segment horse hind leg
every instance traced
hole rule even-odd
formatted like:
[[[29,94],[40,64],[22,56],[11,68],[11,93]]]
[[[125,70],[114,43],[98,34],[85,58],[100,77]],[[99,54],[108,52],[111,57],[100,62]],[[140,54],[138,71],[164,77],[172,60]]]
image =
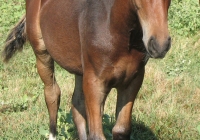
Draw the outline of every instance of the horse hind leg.
[[[76,75],[75,76],[75,87],[74,92],[72,98],[72,110],[74,122],[78,131],[79,139],[82,140],[87,140],[86,127],[86,117],[85,104],[83,91],[82,86],[82,76]]]
[[[60,93],[61,95],[60,89],[56,81],[54,71],[54,61],[45,48],[42,38],[41,38],[36,41],[38,43],[33,43],[38,45],[37,46],[33,46],[33,49],[35,53],[36,57],[37,69],[40,76],[44,84],[44,91],[45,99],[49,114],[50,126],[50,131],[49,140],[55,140],[56,138],[56,134],[57,118],[57,114],[60,102]]]
[[[40,24],[40,19],[38,11],[40,11],[39,6],[40,1],[26,1],[26,9],[27,7],[26,14],[26,29],[27,37],[34,51],[36,58],[37,69],[40,76],[44,84],[44,92],[46,104],[48,109],[49,115],[50,126],[49,127],[50,131],[49,140],[55,140],[56,138],[57,115],[57,114],[60,102],[60,89],[56,81],[54,73],[54,61],[53,59],[48,52],[44,43],[41,31]]]

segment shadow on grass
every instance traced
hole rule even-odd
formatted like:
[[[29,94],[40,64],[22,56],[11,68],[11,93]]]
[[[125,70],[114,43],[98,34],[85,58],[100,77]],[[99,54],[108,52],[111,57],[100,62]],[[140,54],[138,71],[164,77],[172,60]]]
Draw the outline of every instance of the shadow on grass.
[[[7,104],[5,105],[1,105],[0,108],[0,113],[7,113],[18,112],[22,112],[28,109],[28,106],[23,104],[14,104],[16,105],[11,104]]]
[[[147,126],[144,124],[145,123],[139,120],[135,120],[137,119],[134,117],[132,119],[132,129],[131,136],[131,140],[158,140],[158,139],[151,129]]]
[[[72,113],[67,113],[61,110],[59,110],[58,117],[58,139],[64,139],[73,140],[78,139],[78,136],[77,131],[74,125],[72,117]],[[134,115],[132,118],[132,127],[131,136],[131,140],[158,140],[158,138],[156,136],[149,127],[144,124],[145,123],[137,119],[136,118]],[[113,128],[115,124],[115,120],[113,116],[110,116],[106,114],[104,114],[103,117],[103,128],[104,134],[107,140],[112,140],[112,128]]]
[[[31,103],[34,103],[35,104],[39,97],[39,94],[37,94],[31,97],[27,97],[29,96],[25,95],[17,102],[11,102],[6,104],[4,103],[0,104],[0,113],[11,113],[16,112],[14,113],[21,112],[22,112],[28,109],[31,105]]]
[[[129,139],[134,140],[158,140],[158,138],[156,136],[149,127],[144,124],[145,123],[137,119],[133,116],[132,119],[132,125],[131,138]],[[106,137],[107,140],[112,140],[112,129],[114,126],[115,122],[114,117],[111,117],[105,114],[103,117],[103,127],[104,133]]]

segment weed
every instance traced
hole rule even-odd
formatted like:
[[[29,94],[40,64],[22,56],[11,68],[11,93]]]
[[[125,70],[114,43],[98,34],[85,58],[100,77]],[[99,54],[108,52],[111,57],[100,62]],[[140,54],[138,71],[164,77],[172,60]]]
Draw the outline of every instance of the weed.
[[[173,0],[171,6],[170,5],[169,16],[169,23],[172,31],[179,35],[184,36],[189,36],[197,34],[200,29],[200,9],[199,4],[197,0]]]

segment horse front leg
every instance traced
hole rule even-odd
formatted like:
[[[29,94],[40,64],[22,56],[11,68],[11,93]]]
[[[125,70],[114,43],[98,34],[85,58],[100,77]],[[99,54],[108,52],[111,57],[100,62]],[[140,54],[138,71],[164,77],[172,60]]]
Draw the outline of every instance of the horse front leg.
[[[89,135],[88,139],[91,140],[106,140],[102,129],[102,119],[105,101],[107,96],[108,90],[106,90],[104,85],[102,81],[95,76],[96,75],[90,72],[91,73],[85,73],[83,77],[83,88],[84,92],[86,109],[88,126],[89,128]]]
[[[78,75],[75,75],[75,87],[74,92],[72,98],[72,107],[73,119],[77,129],[79,137],[80,140],[87,140],[86,127],[86,116],[85,103],[83,91],[82,87],[82,83],[83,77]]]
[[[131,129],[131,118],[134,101],[141,86],[143,81],[144,73],[144,67],[138,74],[136,78],[129,84],[127,88],[119,88],[117,89],[118,93],[117,97],[116,116],[117,120],[115,125],[112,131],[113,135],[113,140],[128,140],[130,139]]]

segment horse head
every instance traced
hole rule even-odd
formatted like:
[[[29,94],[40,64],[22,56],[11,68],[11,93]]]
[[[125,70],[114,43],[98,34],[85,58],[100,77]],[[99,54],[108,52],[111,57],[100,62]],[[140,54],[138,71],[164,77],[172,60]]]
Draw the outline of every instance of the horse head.
[[[145,45],[147,51],[152,58],[163,58],[167,52],[170,48],[171,44],[171,37],[169,36],[168,25],[168,11],[171,1],[172,0],[132,0],[135,9],[139,18],[143,31],[143,41]]]

